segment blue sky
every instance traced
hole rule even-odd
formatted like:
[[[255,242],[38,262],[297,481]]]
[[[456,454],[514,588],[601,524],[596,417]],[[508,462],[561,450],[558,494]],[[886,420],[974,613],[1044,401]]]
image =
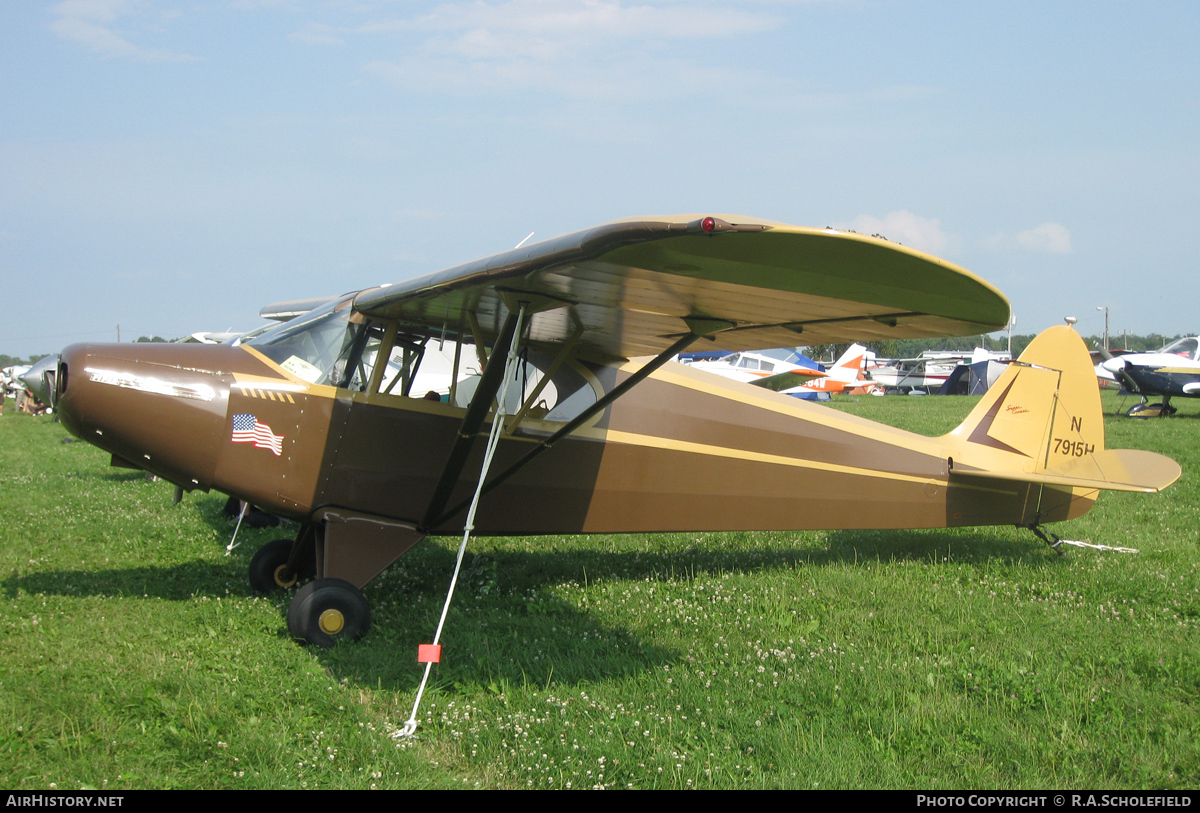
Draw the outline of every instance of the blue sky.
[[[398,281],[511,248],[532,231],[537,240],[634,214],[739,213],[799,224],[877,232],[962,265],[998,286],[1012,300],[1018,332],[1033,332],[1077,314],[1083,333],[1101,333],[1106,305],[1115,331],[1175,333],[1200,331],[1193,290],[1200,204],[1200,3],[1009,3],[728,0],[237,1],[71,0],[57,4],[13,0],[0,4],[0,275],[8,320],[0,331],[0,352],[22,356],[78,342],[124,338],[255,327],[262,304]]]

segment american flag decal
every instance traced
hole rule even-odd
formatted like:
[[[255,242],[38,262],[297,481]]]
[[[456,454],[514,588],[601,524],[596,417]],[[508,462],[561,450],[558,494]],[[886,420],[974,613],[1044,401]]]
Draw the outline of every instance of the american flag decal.
[[[268,425],[257,421],[256,417],[251,414],[234,414],[233,419],[232,435],[231,440],[236,443],[253,443],[256,448],[270,449],[277,456],[281,455],[283,436],[274,434]]]

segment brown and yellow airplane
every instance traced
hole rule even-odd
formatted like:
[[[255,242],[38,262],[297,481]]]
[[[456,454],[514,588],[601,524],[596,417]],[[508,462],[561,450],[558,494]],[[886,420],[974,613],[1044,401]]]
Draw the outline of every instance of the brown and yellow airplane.
[[[961,268],[897,244],[836,230],[803,228],[749,218],[682,216],[617,221],[410,281],[337,297],[239,346],[120,344],[71,346],[62,353],[55,395],[63,422],[73,433],[112,453],[113,464],[140,467],[187,489],[218,489],[300,522],[298,537],[267,544],[251,560],[250,583],[260,590],[284,589],[313,576],[289,605],[288,626],[294,637],[322,645],[361,636],[369,627],[369,608],[359,589],[427,534],[463,533],[472,493],[483,486],[473,530],[488,535],[804,529],[885,529],[1011,524],[1033,528],[1085,514],[1102,489],[1157,492],[1180,476],[1177,463],[1149,452],[1106,450],[1097,381],[1084,342],[1065,325],[1042,333],[1006,372],[958,429],[938,439],[919,436],[667,362],[690,345],[735,351],[774,346],[975,334],[1002,328],[1009,319],[1009,302],[994,288]],[[484,470],[485,437],[500,413],[494,459]],[[440,358],[440,379],[427,371]]]

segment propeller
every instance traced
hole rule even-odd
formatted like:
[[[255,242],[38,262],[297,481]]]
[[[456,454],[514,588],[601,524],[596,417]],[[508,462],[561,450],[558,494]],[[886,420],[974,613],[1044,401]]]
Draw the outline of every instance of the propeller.
[[[1113,375],[1129,392],[1140,393],[1137,383],[1134,380],[1129,374],[1126,369],[1127,362],[1123,358],[1111,356],[1113,355],[1105,350],[1098,351],[1106,358],[1101,364],[1102,367]]]

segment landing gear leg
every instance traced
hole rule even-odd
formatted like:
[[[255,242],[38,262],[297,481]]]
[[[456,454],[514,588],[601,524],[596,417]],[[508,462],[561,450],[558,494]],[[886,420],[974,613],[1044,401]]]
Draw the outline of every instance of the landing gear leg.
[[[1025,526],[1043,541],[1059,556],[1065,556],[1060,548],[1063,542],[1063,540],[1051,531],[1044,530],[1036,524]]]
[[[268,593],[293,587],[301,580],[310,579],[316,575],[315,545],[311,526],[305,526],[295,539],[277,539],[261,547],[252,558],[249,567],[249,579],[251,587],[258,592]]]

